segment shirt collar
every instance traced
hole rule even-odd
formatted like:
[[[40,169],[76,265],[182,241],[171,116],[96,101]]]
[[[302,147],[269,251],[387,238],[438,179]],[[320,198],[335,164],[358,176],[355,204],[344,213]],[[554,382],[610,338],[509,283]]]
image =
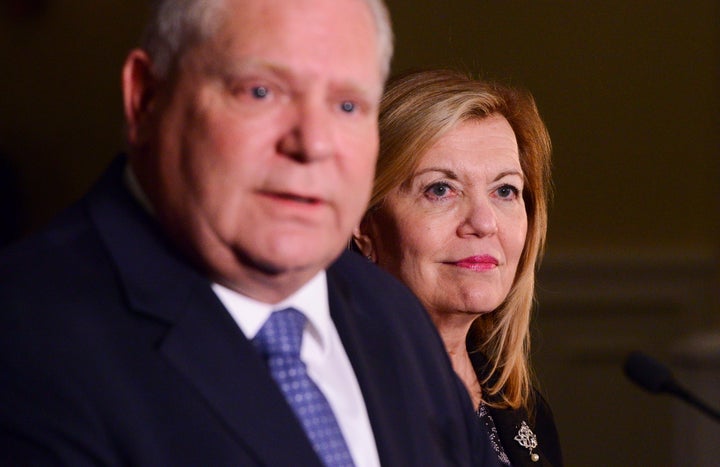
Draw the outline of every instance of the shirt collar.
[[[248,339],[252,339],[257,333],[273,311],[291,307],[300,311],[306,316],[309,326],[309,334],[323,349],[327,348],[327,344],[332,323],[329,308],[326,272],[323,270],[292,295],[276,304],[269,304],[252,299],[217,283],[213,283],[212,287],[214,291]]]

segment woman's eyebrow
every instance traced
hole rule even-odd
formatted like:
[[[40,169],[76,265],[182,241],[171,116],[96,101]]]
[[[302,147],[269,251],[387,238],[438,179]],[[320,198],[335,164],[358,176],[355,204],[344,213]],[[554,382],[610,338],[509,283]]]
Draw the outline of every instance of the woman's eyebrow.
[[[521,170],[508,170],[506,171],[501,172],[495,177],[494,181],[497,181],[507,176],[517,176],[524,180],[524,176]]]
[[[458,175],[453,171],[449,169],[440,167],[428,167],[418,171],[411,175],[411,178],[415,178],[426,173],[433,172],[438,172],[443,174],[447,177],[453,179],[459,179]]]

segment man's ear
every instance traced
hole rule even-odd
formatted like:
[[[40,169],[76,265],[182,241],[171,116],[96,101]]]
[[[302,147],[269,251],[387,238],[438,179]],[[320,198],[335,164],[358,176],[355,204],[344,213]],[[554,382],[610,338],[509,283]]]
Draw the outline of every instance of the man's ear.
[[[128,135],[128,140],[131,146],[138,146],[143,144],[147,138],[146,133],[154,103],[158,93],[158,80],[152,72],[152,61],[148,54],[142,49],[133,49],[126,59],[122,69],[122,83],[123,103]]]
[[[352,234],[352,240],[363,255],[369,260],[376,263],[376,257],[372,239],[368,234],[368,219],[363,219],[359,226],[355,227]]]

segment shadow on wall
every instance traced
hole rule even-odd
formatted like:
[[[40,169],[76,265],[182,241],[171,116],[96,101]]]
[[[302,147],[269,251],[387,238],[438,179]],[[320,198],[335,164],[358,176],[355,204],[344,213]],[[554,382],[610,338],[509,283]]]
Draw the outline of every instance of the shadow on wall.
[[[34,18],[42,15],[46,11],[49,0],[0,0],[0,8],[5,15],[14,19],[23,19]]]
[[[0,247],[1,247],[19,238],[23,230],[23,209],[17,170],[15,168],[1,152],[0,155]]]

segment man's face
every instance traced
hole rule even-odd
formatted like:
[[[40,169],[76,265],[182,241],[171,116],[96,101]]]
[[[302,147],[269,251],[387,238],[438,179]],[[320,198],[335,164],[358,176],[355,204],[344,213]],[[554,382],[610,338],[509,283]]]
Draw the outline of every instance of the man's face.
[[[228,0],[221,27],[214,37],[189,50],[181,60],[176,74],[156,98],[150,141],[153,150],[143,156],[151,161],[137,161],[139,175],[165,230],[211,274],[212,278],[249,296],[270,302],[282,299],[335,259],[346,243],[352,229],[359,220],[369,198],[377,152],[377,108],[383,85],[374,23],[368,7],[361,0]],[[141,175],[148,166],[151,177]]]

